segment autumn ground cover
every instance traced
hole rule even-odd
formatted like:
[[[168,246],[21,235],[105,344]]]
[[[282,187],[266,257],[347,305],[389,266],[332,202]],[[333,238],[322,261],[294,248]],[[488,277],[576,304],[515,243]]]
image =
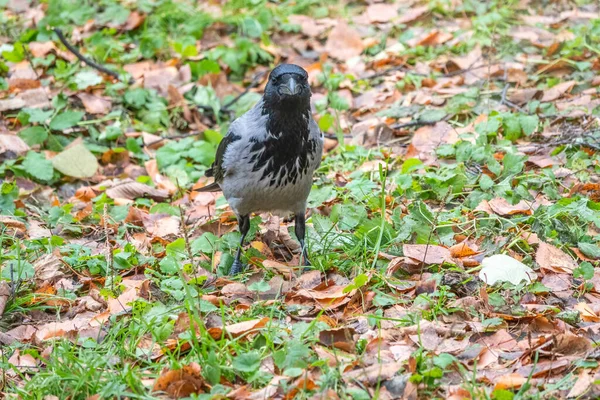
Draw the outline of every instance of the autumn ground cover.
[[[600,335],[600,7],[597,1],[400,0],[395,2],[310,0],[281,1],[99,0],[0,0],[0,243],[0,393],[8,398],[39,399],[159,398],[492,399],[599,398],[598,339]],[[250,265],[241,276],[226,276],[239,238],[234,218],[221,194],[190,192],[208,182],[203,176],[229,123],[257,102],[271,67],[283,61],[303,65],[310,73],[315,118],[327,136],[326,150],[311,193],[308,234],[312,271],[299,271],[297,246],[290,222],[265,215],[254,216],[244,259]]]

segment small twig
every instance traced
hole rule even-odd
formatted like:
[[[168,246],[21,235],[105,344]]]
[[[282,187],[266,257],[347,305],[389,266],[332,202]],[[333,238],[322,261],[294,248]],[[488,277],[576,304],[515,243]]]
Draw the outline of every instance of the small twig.
[[[389,127],[392,129],[398,129],[410,127],[435,125],[439,122],[447,121],[448,120],[454,116],[453,114],[448,114],[443,118],[439,120],[435,121],[431,121],[417,120],[399,124],[394,124]]]
[[[111,277],[111,292],[114,292],[114,270],[112,245],[110,243],[110,238],[108,226],[108,218],[107,205],[105,202],[103,210],[103,228],[105,236],[105,243],[107,248],[106,253],[107,266]]]
[[[429,121],[418,120],[414,121],[411,121],[406,123],[394,124],[389,127],[392,129],[398,129],[417,126],[421,126],[434,125],[440,121]]]
[[[324,138],[330,139],[333,140],[338,140],[338,136],[335,134],[327,133],[323,133]],[[351,138],[354,136],[350,135],[344,135],[341,137],[346,138]]]
[[[245,95],[252,89],[258,86],[260,83],[266,71],[262,71],[255,75],[251,83],[247,86],[243,92],[239,94],[234,98],[223,105],[222,110],[229,111],[230,107],[234,105],[236,103]]]
[[[119,73],[111,70],[93,61],[80,53],[73,45],[68,42],[61,29],[57,28],[51,28],[64,46],[81,61],[85,63],[89,66],[105,74],[113,77],[116,79],[120,80]],[[135,81],[133,78],[128,81],[129,84],[133,84]]]
[[[508,70],[505,65],[504,69],[504,73],[503,80],[505,84],[502,90],[500,104],[517,110],[523,113],[527,113],[526,111],[516,104],[512,102],[507,99],[507,95],[509,87],[510,86],[508,80]]]
[[[181,139],[189,137],[201,135],[203,133],[195,131],[194,132],[190,132],[185,134],[176,135],[167,137],[161,137],[161,138],[147,144],[146,147],[149,147],[162,142],[166,140],[177,139]]]

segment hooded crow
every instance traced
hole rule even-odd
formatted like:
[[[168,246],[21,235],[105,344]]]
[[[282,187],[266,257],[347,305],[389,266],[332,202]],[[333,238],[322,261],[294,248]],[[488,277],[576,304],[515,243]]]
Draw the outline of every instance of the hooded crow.
[[[242,247],[250,226],[250,213],[269,212],[279,215],[293,214],[295,218],[295,232],[302,249],[301,265],[309,265],[306,251],[305,234],[305,217],[307,200],[312,184],[313,174],[320,164],[323,150],[323,135],[311,115],[310,102],[311,92],[306,71],[297,65],[281,64],[271,71],[262,99],[250,110],[232,123],[227,134],[218,146],[214,163],[205,175],[214,178],[214,182],[197,191],[222,191],[232,210],[236,213],[242,238],[229,274],[234,275],[242,271],[243,267],[240,260]]]

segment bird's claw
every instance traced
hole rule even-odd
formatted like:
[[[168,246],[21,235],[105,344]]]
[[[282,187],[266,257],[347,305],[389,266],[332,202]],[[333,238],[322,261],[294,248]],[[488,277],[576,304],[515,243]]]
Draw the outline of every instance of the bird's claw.
[[[229,275],[234,276],[242,272],[244,268],[244,265],[238,260],[237,260],[232,264]]]
[[[300,259],[300,263],[299,266],[305,267],[301,270],[305,273],[305,272],[309,272],[312,268],[311,267],[312,265],[306,254],[303,254]]]

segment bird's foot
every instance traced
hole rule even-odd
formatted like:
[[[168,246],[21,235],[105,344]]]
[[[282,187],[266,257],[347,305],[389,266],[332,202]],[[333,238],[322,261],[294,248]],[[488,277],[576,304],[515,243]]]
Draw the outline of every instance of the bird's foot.
[[[300,261],[299,265],[300,267],[304,267],[302,270],[303,273],[308,272],[312,269],[312,265],[306,254],[305,254],[300,257]]]
[[[234,276],[242,272],[243,271],[245,266],[239,260],[235,260],[231,267],[229,275]]]

